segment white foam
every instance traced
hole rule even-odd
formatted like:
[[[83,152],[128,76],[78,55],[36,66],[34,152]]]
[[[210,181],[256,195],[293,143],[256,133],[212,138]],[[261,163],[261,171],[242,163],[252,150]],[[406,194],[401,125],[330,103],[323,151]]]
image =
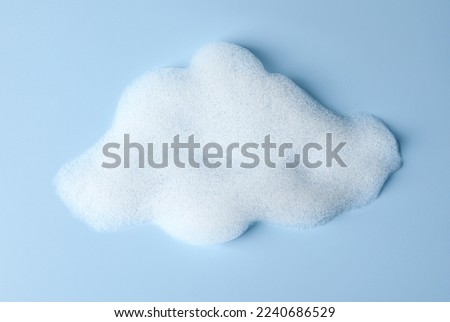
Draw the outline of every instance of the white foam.
[[[396,140],[389,130],[377,119],[365,114],[352,117],[338,116],[316,102],[289,79],[281,75],[266,72],[259,60],[247,50],[237,45],[220,43],[206,46],[197,53],[188,68],[167,68],[148,73],[131,84],[122,95],[112,127],[92,148],[75,160],[62,167],[55,179],[58,194],[77,216],[99,231],[114,230],[124,226],[140,223],[154,223],[176,238],[195,244],[221,243],[236,238],[253,222],[266,221],[293,227],[310,227],[326,222],[343,211],[364,205],[376,198],[386,179],[400,167],[401,161]],[[333,133],[333,142],[346,141],[346,145],[339,154],[348,167],[332,166],[312,169],[302,166],[292,169],[284,169],[285,160],[277,159],[277,169],[270,169],[262,163],[254,169],[232,168],[178,168],[172,165],[164,169],[137,168],[137,153],[132,154],[131,168],[119,167],[111,170],[100,166],[106,160],[102,152],[103,144],[110,142],[123,142],[124,133],[130,134],[131,140],[143,144],[155,142],[155,150],[163,142],[172,142],[175,135],[179,134],[182,141],[192,134],[199,143],[217,142],[225,146],[233,142],[261,142],[268,133],[277,143],[292,142],[296,148],[312,141],[325,146],[325,133]],[[239,163],[243,158],[238,156],[233,164]],[[311,153],[311,158],[320,157]]]

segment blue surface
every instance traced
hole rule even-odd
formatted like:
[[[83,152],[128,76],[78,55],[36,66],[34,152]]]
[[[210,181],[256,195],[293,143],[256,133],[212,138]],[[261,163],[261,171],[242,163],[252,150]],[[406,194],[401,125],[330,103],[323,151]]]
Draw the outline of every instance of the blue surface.
[[[0,162],[0,300],[191,301],[348,301],[450,301],[450,171],[448,165],[450,157],[450,1],[306,1],[152,1],[64,1],[1,1],[0,6],[0,128],[2,135]],[[193,247],[176,241],[154,226],[142,226],[115,233],[98,234],[74,218],[55,195],[52,180],[59,167],[91,146],[110,125],[119,96],[126,85],[145,71],[165,65],[185,66],[195,51],[205,43],[228,40],[249,48],[262,60],[268,70],[289,76],[326,106],[342,114],[363,110],[381,117],[395,132],[401,144],[404,166],[390,180],[377,200],[367,207],[344,214],[320,228],[299,232],[268,225],[257,225],[242,237],[227,244],[209,247]]]

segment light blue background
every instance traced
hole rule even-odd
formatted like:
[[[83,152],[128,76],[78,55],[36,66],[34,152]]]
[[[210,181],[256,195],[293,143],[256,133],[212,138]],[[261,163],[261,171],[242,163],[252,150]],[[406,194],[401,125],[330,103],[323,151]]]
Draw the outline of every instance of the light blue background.
[[[450,123],[450,1],[322,1],[0,1],[0,128],[2,137],[0,163],[0,300],[199,301],[450,301]],[[262,61],[268,70],[289,76],[326,106],[343,114],[362,109],[381,117],[395,132],[401,144],[404,166],[388,183],[378,199],[367,207],[344,214],[322,227],[301,232],[260,224],[235,241],[213,247],[193,247],[176,241],[155,227],[143,226],[116,233],[99,234],[72,217],[65,205],[55,196],[52,179],[59,167],[91,146],[110,125],[119,96],[126,85],[146,71],[162,66],[185,66],[198,48],[208,42],[232,41],[251,49]]]

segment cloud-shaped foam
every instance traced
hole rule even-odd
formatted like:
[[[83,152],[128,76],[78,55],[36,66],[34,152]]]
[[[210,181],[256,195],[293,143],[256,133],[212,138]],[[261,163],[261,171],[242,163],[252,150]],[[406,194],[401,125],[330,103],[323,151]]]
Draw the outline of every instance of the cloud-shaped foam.
[[[78,158],[62,167],[55,179],[58,194],[77,216],[99,231],[113,230],[138,223],[154,223],[176,238],[195,244],[221,243],[242,235],[251,223],[262,221],[294,227],[309,227],[324,223],[343,211],[365,205],[377,197],[386,179],[400,167],[401,160],[395,138],[382,122],[372,116],[364,114],[351,117],[339,116],[323,107],[284,75],[267,73],[257,58],[247,50],[237,45],[221,43],[204,46],[195,56],[188,68],[166,68],[148,73],[131,84],[125,91],[119,103],[113,125],[95,145]],[[195,134],[195,140],[203,143],[216,142],[225,147],[233,142],[261,142],[268,133],[274,142],[293,142],[294,147],[281,157],[277,150],[270,151],[277,168],[269,168],[262,163],[251,169],[239,167],[197,168],[187,167],[183,169],[170,165],[162,170],[149,167],[140,168],[136,151],[131,153],[130,167],[105,168],[101,166],[107,160],[103,152],[104,145],[111,142],[123,143],[125,134],[129,134],[132,142],[154,143],[155,151],[164,143],[173,141],[175,134],[186,141],[189,135]],[[338,154],[347,167],[340,166],[336,161],[332,166],[286,168],[286,163],[292,161],[296,152],[302,155],[301,147],[312,141],[326,147],[326,133],[332,133],[334,142],[347,142]],[[323,157],[324,150],[311,149],[309,157],[315,161]],[[233,156],[233,165],[243,161],[244,156]],[[116,153],[124,153],[122,143]],[[200,150],[194,156],[201,160]]]

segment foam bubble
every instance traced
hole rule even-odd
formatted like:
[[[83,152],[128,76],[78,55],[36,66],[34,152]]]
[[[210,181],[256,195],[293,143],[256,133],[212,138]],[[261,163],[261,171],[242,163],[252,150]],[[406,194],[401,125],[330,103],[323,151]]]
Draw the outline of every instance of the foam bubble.
[[[323,107],[289,79],[282,75],[268,73],[257,58],[244,48],[232,44],[221,43],[204,46],[195,56],[188,68],[166,68],[148,73],[131,84],[121,98],[113,125],[95,145],[78,158],[62,167],[55,179],[58,194],[77,216],[99,231],[114,230],[139,223],[154,223],[176,238],[195,244],[221,243],[235,238],[244,233],[251,223],[263,221],[301,228],[325,223],[338,214],[351,208],[363,206],[376,198],[386,179],[400,167],[401,161],[396,139],[380,120],[366,114],[349,117],[339,116]],[[111,142],[120,143],[117,153],[123,153],[124,134],[129,134],[132,142],[154,143],[155,153],[161,150],[161,143],[171,143],[176,134],[185,143],[189,135],[195,134],[195,141],[203,143],[216,142],[225,147],[234,142],[253,142],[261,144],[265,136],[271,134],[272,141],[292,143],[294,147],[280,159],[278,151],[271,151],[271,158],[277,164],[275,169],[264,165],[262,151],[257,152],[262,161],[257,167],[247,169],[236,166],[241,162],[249,162],[241,155],[233,156],[233,168],[226,168],[224,158],[221,167],[211,169],[202,165],[198,168],[178,168],[171,163],[166,168],[156,169],[149,167],[139,168],[139,159],[136,151],[131,152],[130,168],[118,167],[112,169],[101,167],[102,163],[112,161],[103,154],[104,145]],[[302,154],[301,148],[312,141],[324,147],[321,151],[310,149],[309,159],[322,160],[324,165],[316,168],[301,166],[287,169],[284,164],[293,160],[294,153]],[[347,167],[340,166],[334,159],[331,167],[325,166],[326,134],[331,132],[334,145],[347,142],[338,154]],[[195,156],[197,161],[202,160],[201,149],[196,149]]]

